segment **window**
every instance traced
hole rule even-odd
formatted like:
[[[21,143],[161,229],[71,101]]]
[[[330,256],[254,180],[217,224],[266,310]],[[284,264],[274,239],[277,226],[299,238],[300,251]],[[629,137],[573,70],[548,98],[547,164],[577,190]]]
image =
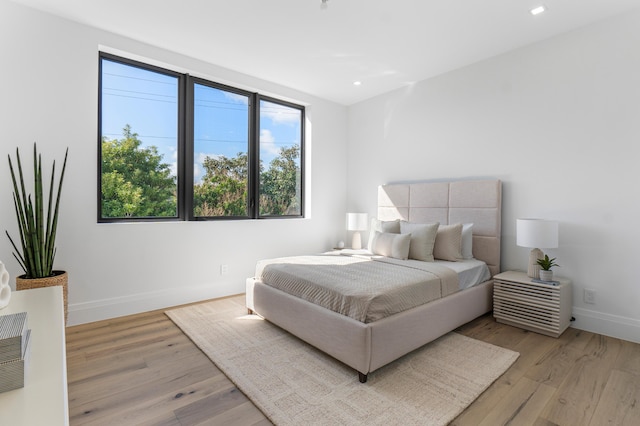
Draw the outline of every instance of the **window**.
[[[100,54],[99,124],[99,182],[98,221],[193,220],[290,217],[303,217],[304,127],[304,107],[280,100],[107,54]]]
[[[194,84],[194,102],[193,126],[194,130],[193,217],[201,218],[208,217],[246,217],[250,215],[248,203],[249,195],[249,153],[250,129],[250,95],[233,92],[200,82]]]
[[[260,99],[260,131],[259,152],[261,168],[259,190],[261,216],[296,215],[302,215],[302,200],[301,196],[302,182],[301,164],[302,134],[302,110],[298,107],[283,104],[273,100]]]
[[[169,72],[103,58],[101,62],[100,79],[100,197],[99,210],[101,219],[116,219],[153,217],[178,218],[177,157],[179,133],[178,129],[180,76]]]

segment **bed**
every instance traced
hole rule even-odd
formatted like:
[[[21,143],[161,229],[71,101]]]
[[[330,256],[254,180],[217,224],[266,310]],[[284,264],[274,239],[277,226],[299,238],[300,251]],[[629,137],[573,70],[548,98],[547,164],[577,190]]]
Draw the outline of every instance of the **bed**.
[[[368,374],[491,310],[493,283],[491,278],[472,286],[410,308],[368,321],[359,320],[316,304],[264,283],[258,274],[246,280],[246,302],[247,308],[356,370],[361,382],[366,382]],[[470,180],[464,181],[403,183],[378,186],[377,219],[381,221],[403,220],[409,223],[472,224],[472,257],[485,263],[491,277],[500,271],[501,206],[502,188],[500,180]],[[345,261],[339,252],[336,258]]]

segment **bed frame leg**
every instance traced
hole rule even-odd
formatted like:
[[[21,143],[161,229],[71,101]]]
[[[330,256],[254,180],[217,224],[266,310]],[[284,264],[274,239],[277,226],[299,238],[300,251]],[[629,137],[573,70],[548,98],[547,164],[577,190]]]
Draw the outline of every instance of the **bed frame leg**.
[[[360,383],[366,383],[367,381],[368,375],[360,372],[358,372],[359,379]]]

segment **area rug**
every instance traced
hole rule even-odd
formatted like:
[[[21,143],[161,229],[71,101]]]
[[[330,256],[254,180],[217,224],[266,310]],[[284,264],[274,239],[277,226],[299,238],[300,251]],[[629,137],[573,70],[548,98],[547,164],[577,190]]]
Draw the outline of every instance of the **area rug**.
[[[275,425],[445,425],[454,419],[515,362],[518,353],[454,333],[450,333],[431,343],[370,374],[366,384],[359,383],[356,371],[255,315],[248,315],[246,309],[233,299],[224,299],[167,311],[168,316],[230,379]]]

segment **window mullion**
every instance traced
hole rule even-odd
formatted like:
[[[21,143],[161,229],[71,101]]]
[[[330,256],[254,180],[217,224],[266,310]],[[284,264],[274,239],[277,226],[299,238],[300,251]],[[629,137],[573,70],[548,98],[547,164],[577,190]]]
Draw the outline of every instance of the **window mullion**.
[[[260,161],[259,152],[260,134],[259,111],[259,98],[257,93],[253,93],[250,99],[249,120],[250,120],[249,131],[249,187],[248,196],[249,216],[254,219],[259,218],[259,209]]]
[[[182,193],[184,194],[183,205],[184,210],[182,216],[183,220],[194,220],[193,204],[194,186],[194,172],[193,168],[194,160],[194,99],[193,78],[189,75],[185,75],[184,80],[184,89],[181,97],[182,103],[182,108],[181,121],[183,128],[182,134],[183,138],[179,153],[180,162],[178,167],[183,171],[178,175],[183,177]]]

